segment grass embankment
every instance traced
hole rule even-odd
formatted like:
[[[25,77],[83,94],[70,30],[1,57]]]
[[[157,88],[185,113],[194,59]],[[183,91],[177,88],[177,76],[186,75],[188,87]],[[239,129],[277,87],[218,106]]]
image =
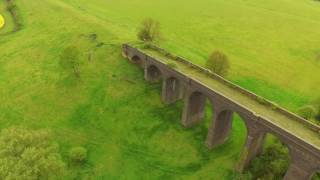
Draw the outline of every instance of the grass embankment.
[[[205,0],[187,3],[181,0],[168,3],[163,1],[151,2],[145,0],[129,1],[44,0],[39,1],[20,0],[16,2],[24,22],[23,30],[0,38],[0,128],[18,124],[36,128],[47,128],[52,129],[61,145],[62,152],[65,157],[70,147],[82,145],[89,150],[89,160],[85,167],[74,167],[68,176],[81,177],[89,176],[95,179],[155,179],[160,178],[173,179],[177,178],[192,179],[198,178],[209,179],[232,179],[232,172],[244,142],[245,128],[240,119],[236,116],[230,140],[224,145],[210,152],[205,148],[204,143],[209,120],[197,127],[188,130],[181,127],[179,121],[182,109],[182,102],[167,107],[160,100],[160,85],[150,85],[144,81],[142,71],[128,62],[120,56],[121,43],[135,39],[136,28],[141,20],[146,17],[154,17],[161,22],[166,40],[163,44],[166,49],[184,56],[199,64],[203,64],[207,54],[213,49],[219,48],[229,54],[232,61],[232,74],[228,78],[253,91],[284,106],[293,110],[317,96],[319,80],[316,70],[320,65],[312,58],[319,45],[314,40],[318,35],[315,29],[320,25],[315,21],[320,16],[312,1],[298,1],[291,2],[279,1],[261,2],[251,1],[246,3],[236,0],[226,2]],[[75,43],[83,52],[79,79],[62,76],[63,71],[59,65],[59,55],[66,46]],[[87,38],[93,33],[98,35],[96,39],[106,45],[97,47],[98,42]],[[89,62],[87,54],[92,54]],[[176,19],[172,21],[172,12]],[[206,117],[210,117],[209,109]],[[292,23],[296,28],[292,29]],[[316,28],[305,28],[312,26]]]

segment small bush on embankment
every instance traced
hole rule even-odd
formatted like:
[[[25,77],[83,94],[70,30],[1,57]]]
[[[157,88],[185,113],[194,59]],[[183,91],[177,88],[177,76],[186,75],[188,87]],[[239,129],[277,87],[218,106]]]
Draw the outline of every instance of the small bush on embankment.
[[[206,63],[206,68],[207,68],[213,72],[221,76],[225,76],[227,75],[230,68],[230,65],[228,57],[223,52],[219,51],[216,51],[212,52]]]
[[[308,120],[309,120],[315,117],[317,113],[317,111],[315,107],[311,105],[308,105],[304,106],[298,109],[298,114],[302,117]]]

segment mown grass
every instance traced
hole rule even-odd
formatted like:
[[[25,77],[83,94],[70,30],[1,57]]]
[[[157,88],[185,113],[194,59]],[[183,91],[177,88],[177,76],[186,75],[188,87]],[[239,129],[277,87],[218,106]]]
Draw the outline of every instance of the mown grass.
[[[89,161],[84,167],[71,167],[67,178],[120,179],[234,179],[233,169],[245,139],[245,127],[240,119],[236,116],[230,140],[222,146],[209,152],[204,145],[210,114],[209,109],[205,123],[190,129],[183,129],[179,121],[182,109],[182,102],[167,106],[160,102],[160,84],[149,84],[144,81],[142,71],[121,57],[121,43],[135,40],[135,33],[140,21],[146,17],[154,17],[161,22],[165,39],[161,46],[203,65],[208,53],[213,49],[220,49],[226,52],[232,61],[232,72],[228,78],[239,84],[292,110],[318,96],[320,79],[316,71],[319,67],[319,62],[315,61],[314,54],[318,49],[318,44],[314,41],[318,36],[317,28],[320,24],[316,21],[319,14],[319,5],[307,0],[290,2],[282,1],[272,1],[268,2],[254,1],[243,2],[239,0],[227,1],[194,1],[187,2],[179,0],[173,2],[157,1],[151,2],[143,0],[127,1],[43,0],[39,1],[16,0],[24,23],[23,30],[0,38],[0,127],[3,128],[18,124],[36,128],[48,128],[54,131],[65,159],[70,147],[82,145],[89,150]],[[77,45],[82,51],[79,79],[65,75],[59,64],[59,53],[70,44]],[[97,34],[97,40],[92,40],[92,34]],[[12,26],[12,22],[8,19],[8,27]],[[1,0],[0,7],[4,7]]]

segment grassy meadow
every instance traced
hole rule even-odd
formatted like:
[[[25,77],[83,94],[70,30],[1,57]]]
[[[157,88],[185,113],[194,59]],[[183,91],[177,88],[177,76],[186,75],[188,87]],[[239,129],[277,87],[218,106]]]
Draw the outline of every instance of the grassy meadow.
[[[228,79],[293,111],[320,96],[320,59],[319,34],[320,3],[312,0],[271,0],[267,2],[259,0],[196,0],[183,1],[143,0],[89,0],[15,0],[23,23],[23,28],[18,32],[2,35],[12,29],[13,23],[4,8],[4,3],[0,0],[0,13],[4,15],[7,25],[0,31],[0,129],[20,124],[31,128],[46,128],[51,130],[59,144],[66,162],[69,149],[73,146],[85,146],[89,152],[89,161],[84,167],[70,167],[65,179],[232,179],[236,178],[233,170],[246,137],[246,130],[242,121],[236,115],[231,136],[225,144],[211,151],[207,150],[204,145],[211,113],[208,107],[205,123],[190,129],[183,128],[180,124],[183,101],[169,106],[162,104],[160,98],[161,84],[148,84],[143,78],[143,71],[130,63],[121,56],[121,43],[135,41],[137,29],[142,19],[152,17],[161,23],[163,38],[161,46],[198,64],[203,65],[209,53],[216,49],[224,51],[231,59],[231,70]],[[59,65],[59,55],[67,45],[76,45],[81,51],[80,79],[65,74]]]

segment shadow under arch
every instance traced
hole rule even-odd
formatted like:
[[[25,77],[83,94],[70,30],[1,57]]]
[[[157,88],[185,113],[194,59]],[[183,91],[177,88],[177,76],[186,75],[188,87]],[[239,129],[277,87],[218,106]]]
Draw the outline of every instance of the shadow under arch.
[[[246,141],[245,140],[248,135],[250,130],[249,125],[248,121],[247,123],[247,118],[240,113],[231,109],[219,109],[217,108],[214,112],[214,117],[212,120],[208,134],[207,141],[206,143],[209,149],[211,149],[223,144],[229,140],[232,136],[234,131],[236,131],[236,136],[238,137],[242,137],[243,140],[241,140],[242,144],[241,147],[243,147]],[[242,127],[240,128],[236,128],[240,126]]]
[[[155,65],[151,65],[147,67],[145,71],[146,71],[145,74],[146,77],[145,77],[147,81],[154,82],[159,82],[162,78],[162,73],[160,69],[156,66]]]
[[[164,78],[163,91],[162,98],[164,102],[168,104],[173,103],[178,100],[182,98],[183,93],[182,90],[183,90],[182,83],[178,78],[171,76],[165,79]]]
[[[208,97],[203,93],[199,91],[193,91],[193,92],[188,95],[187,95],[183,114],[182,119],[182,124],[186,127],[190,127],[201,122],[204,118],[206,114],[206,111],[214,111],[213,100]],[[206,110],[206,107],[210,108],[208,109],[210,110]]]
[[[141,64],[142,63],[142,59],[138,56],[136,55],[132,57],[131,58],[131,62],[135,64]]]

